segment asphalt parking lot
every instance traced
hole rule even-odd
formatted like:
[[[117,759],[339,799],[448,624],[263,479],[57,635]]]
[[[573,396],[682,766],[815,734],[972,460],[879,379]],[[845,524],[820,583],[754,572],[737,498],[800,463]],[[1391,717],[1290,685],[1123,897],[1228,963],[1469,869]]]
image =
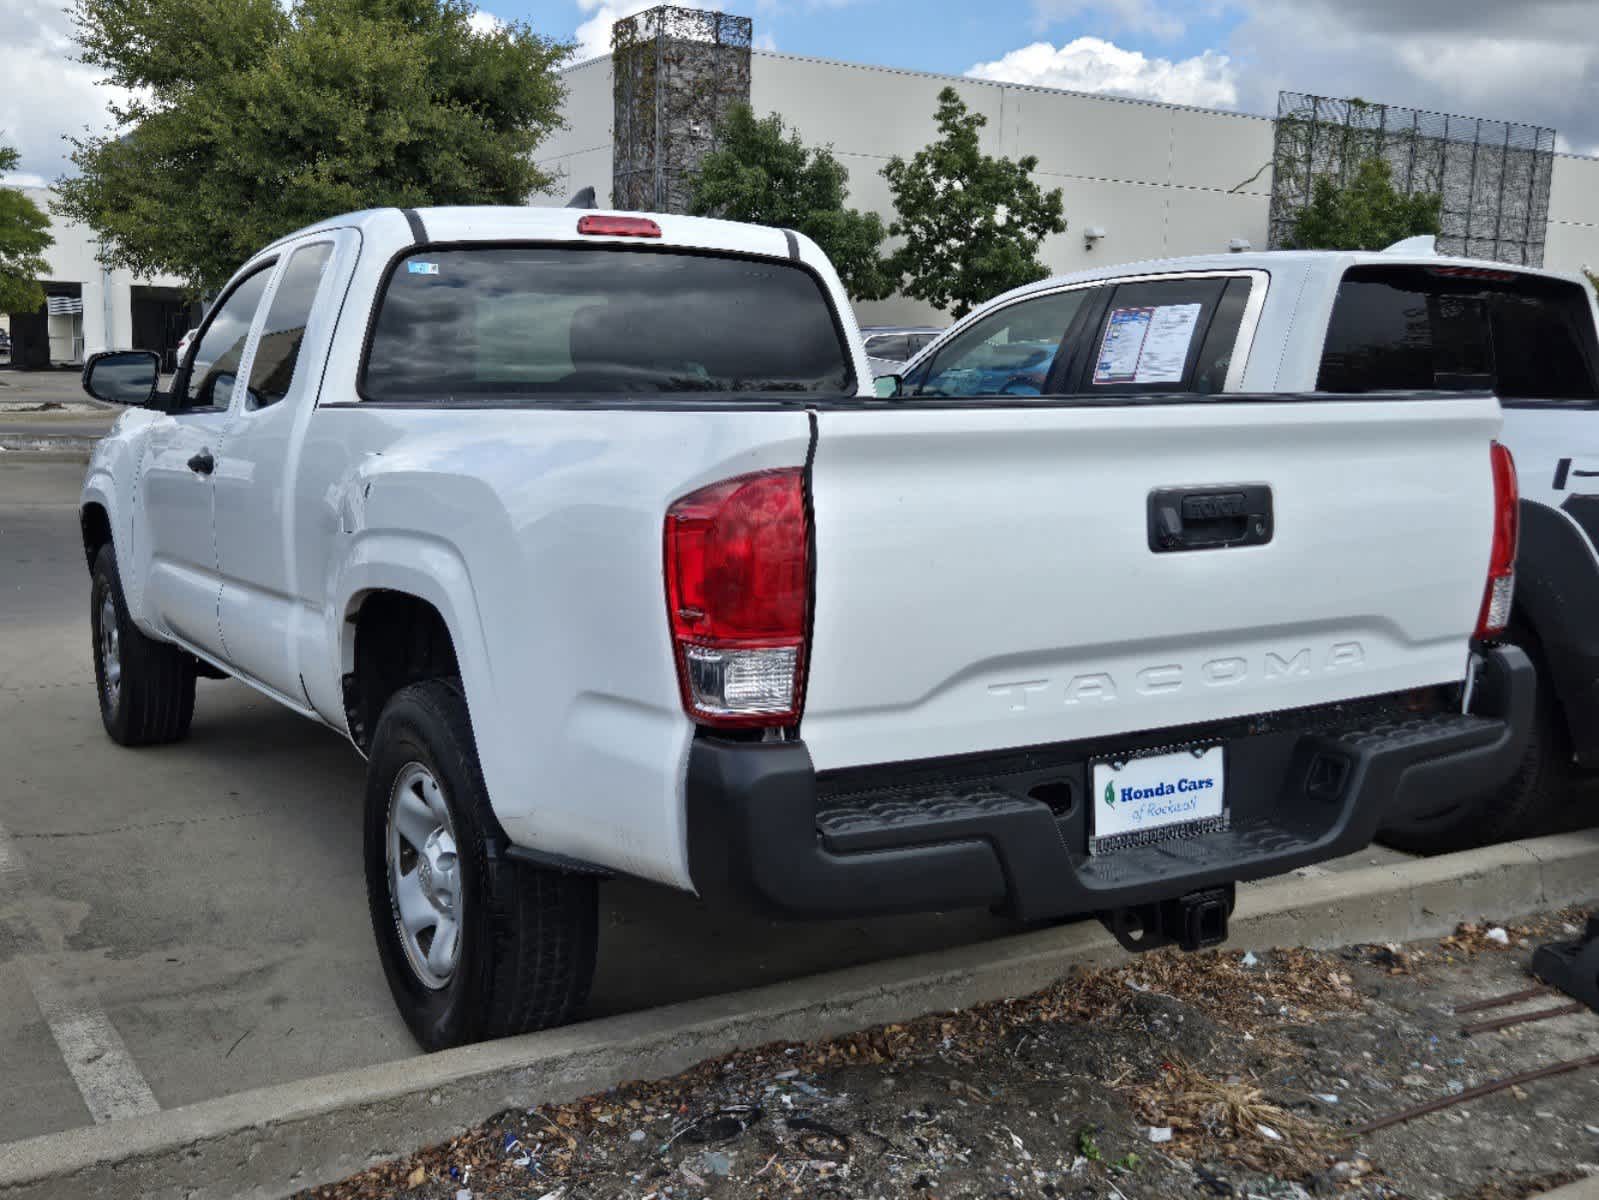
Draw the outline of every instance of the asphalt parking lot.
[[[347,742],[230,682],[202,682],[191,738],[178,746],[131,752],[112,745],[98,724],[87,630],[87,576],[78,539],[76,505],[82,465],[0,453],[0,1064],[0,1143],[412,1055],[417,1052],[391,1006],[368,928],[359,851],[362,763]],[[981,939],[1014,930],[1014,923],[981,913],[863,922],[780,924],[703,908],[695,899],[649,886],[618,881],[605,887],[600,968],[589,1015],[601,1016]],[[1359,866],[1400,856],[1375,848],[1346,862]]]

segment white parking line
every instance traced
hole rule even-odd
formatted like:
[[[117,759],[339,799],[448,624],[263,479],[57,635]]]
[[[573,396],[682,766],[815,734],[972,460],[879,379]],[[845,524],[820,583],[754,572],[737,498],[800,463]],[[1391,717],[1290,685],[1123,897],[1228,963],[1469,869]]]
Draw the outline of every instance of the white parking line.
[[[24,959],[22,965],[37,1005],[46,1022],[90,1114],[96,1123],[157,1112],[160,1106],[108,1016],[97,1008],[74,1003],[37,960]],[[0,825],[0,897],[23,888],[25,872],[20,851]]]
[[[97,1009],[75,1005],[45,972],[32,963],[25,968],[33,995],[94,1122],[99,1123],[158,1112],[160,1106],[109,1018]]]
[[[0,826],[0,894],[9,890],[15,884],[20,886],[21,860],[3,826]]]

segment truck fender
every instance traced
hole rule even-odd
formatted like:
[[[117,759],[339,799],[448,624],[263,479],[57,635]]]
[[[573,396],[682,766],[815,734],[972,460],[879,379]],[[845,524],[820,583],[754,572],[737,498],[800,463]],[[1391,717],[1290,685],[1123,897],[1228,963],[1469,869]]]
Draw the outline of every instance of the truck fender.
[[[376,531],[358,534],[335,577],[330,608],[337,625],[328,641],[339,650],[332,682],[336,688],[355,665],[356,617],[365,598],[378,591],[391,591],[413,596],[431,605],[440,615],[449,634],[480,746],[491,744],[482,723],[493,710],[494,683],[474,597],[473,585],[464,560],[457,548],[436,536],[412,532]],[[347,721],[340,720],[348,734]]]
[[[1543,649],[1539,668],[1545,671],[1562,709],[1578,763],[1587,767],[1599,766],[1599,615],[1599,557],[1578,523],[1569,513],[1534,500],[1523,499],[1520,506],[1521,534],[1517,564],[1516,609]]]

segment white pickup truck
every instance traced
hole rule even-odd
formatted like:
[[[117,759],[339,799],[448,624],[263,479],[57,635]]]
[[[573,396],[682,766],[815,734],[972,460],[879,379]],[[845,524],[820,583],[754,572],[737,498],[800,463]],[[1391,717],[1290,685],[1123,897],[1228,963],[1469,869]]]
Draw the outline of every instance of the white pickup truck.
[[[132,406],[92,456],[81,504],[101,713],[109,735],[128,746],[183,737],[200,676],[230,675],[346,735],[369,760],[364,846],[372,922],[394,998],[422,1045],[439,1047],[565,1021],[582,1007],[596,954],[596,881],[617,873],[806,918],[995,905],[1030,920],[1098,912],[1128,946],[1211,944],[1225,935],[1234,884],[1356,850],[1395,816],[1515,772],[1532,715],[1534,678],[1525,654],[1487,644],[1508,615],[1516,487],[1491,394],[1421,391],[1377,397],[1274,394],[1286,346],[1320,339],[1338,265],[1313,257],[1167,264],[1117,278],[1076,281],[999,302],[933,350],[932,377],[904,398],[877,399],[843,290],[815,245],[785,231],[681,217],[560,210],[465,208],[366,212],[328,221],[265,248],[222,291],[168,391],[158,394],[153,355],[99,355],[84,370],[90,394]]]
[[[1215,359],[1207,346],[1186,383],[1199,391],[1323,392],[1329,400],[1425,391],[1493,391],[1505,408],[1504,443],[1520,469],[1519,549],[1510,625],[1495,637],[1522,647],[1537,666],[1536,714],[1521,766],[1501,788],[1441,790],[1425,805],[1394,812],[1383,821],[1382,839],[1411,851],[1454,850],[1544,831],[1568,803],[1588,801],[1581,784],[1599,772],[1599,342],[1595,292],[1579,277],[1493,262],[1441,259],[1425,236],[1381,252],[1236,255],[1124,266],[1050,280],[1000,297],[942,335],[907,363],[900,382],[884,389],[911,399],[1003,392],[1154,390],[1171,382],[1111,389],[1083,363],[1074,377],[1055,353],[1058,336],[1046,332],[1043,347],[1029,343],[1026,326],[1036,312],[1052,331],[1073,295],[1159,278],[1157,293],[1178,297],[1175,278],[1251,278],[1250,304],[1264,288],[1266,301],[1256,317],[1237,293]],[[1351,460],[1363,483],[1384,466],[1381,447],[1372,447]],[[1097,334],[1093,319],[1074,328],[1073,338]],[[1235,323],[1253,337],[1232,337]],[[1046,380],[1051,363],[1062,373]]]

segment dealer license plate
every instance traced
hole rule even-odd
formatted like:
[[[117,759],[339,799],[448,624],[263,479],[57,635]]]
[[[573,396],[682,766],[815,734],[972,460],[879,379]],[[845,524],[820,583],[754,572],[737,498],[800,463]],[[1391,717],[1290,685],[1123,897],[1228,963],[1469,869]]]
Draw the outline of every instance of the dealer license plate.
[[[1201,750],[1190,750],[1118,760],[1099,761],[1092,764],[1093,815],[1090,833],[1090,853],[1095,853],[1224,829],[1227,824],[1224,747],[1214,746]]]

